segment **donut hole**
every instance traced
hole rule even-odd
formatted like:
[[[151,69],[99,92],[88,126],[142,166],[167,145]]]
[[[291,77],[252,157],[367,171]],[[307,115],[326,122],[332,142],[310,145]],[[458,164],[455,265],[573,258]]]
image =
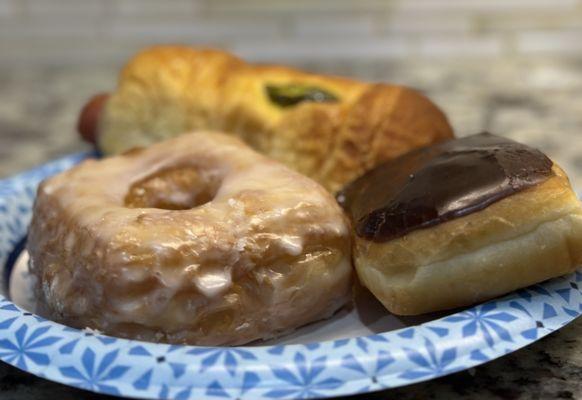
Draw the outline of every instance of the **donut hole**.
[[[200,174],[195,167],[175,167],[162,170],[146,177],[132,184],[124,200],[124,206],[131,208],[155,208],[169,210],[185,210],[195,208],[211,201],[215,196],[219,187],[219,180]]]

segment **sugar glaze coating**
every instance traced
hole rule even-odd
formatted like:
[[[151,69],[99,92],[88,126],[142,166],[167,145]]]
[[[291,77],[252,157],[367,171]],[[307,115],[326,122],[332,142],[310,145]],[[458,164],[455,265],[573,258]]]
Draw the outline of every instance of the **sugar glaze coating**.
[[[235,138],[213,132],[188,134],[141,150],[102,160],[91,160],[43,182],[39,188],[30,229],[28,247],[31,257],[31,270],[38,280],[37,292],[42,312],[51,318],[76,327],[91,327],[111,335],[154,341],[210,345],[237,344],[274,336],[309,322],[329,316],[349,300],[352,274],[348,226],[340,207],[320,185],[278,163],[259,155]]]

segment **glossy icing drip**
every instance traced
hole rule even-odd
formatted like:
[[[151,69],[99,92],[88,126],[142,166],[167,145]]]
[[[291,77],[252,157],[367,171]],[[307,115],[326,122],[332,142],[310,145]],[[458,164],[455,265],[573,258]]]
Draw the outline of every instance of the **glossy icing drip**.
[[[379,242],[387,241],[404,235],[417,229],[425,228],[478,211],[501,199],[542,182],[552,176],[552,161],[540,151],[514,141],[487,133],[483,133],[469,137],[452,140],[417,150],[378,166],[353,182],[338,194],[338,201],[349,213],[354,223],[356,232],[359,237]]]
[[[315,182],[254,152],[237,139],[215,132],[196,132],[115,157],[87,161],[42,183],[37,197],[27,245],[33,261],[31,272],[39,280],[35,291],[47,317],[77,327],[97,329],[111,335],[146,340],[209,345],[238,344],[275,335],[328,315],[349,299],[351,274],[348,221],[331,195]]]

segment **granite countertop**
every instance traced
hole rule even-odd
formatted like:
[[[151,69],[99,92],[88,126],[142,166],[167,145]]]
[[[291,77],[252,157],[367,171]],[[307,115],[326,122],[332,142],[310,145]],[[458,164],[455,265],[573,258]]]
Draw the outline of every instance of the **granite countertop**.
[[[471,60],[470,61],[378,63],[360,65],[356,63],[320,63],[306,66],[311,69],[375,80],[386,80],[419,88],[436,101],[447,113],[459,136],[486,130],[522,141],[542,149],[568,172],[575,188],[582,191],[582,59]],[[0,70],[0,178],[4,177],[62,155],[87,148],[76,136],[74,128],[79,108],[90,95],[114,87],[118,65],[86,68],[29,68]],[[354,397],[360,399],[551,399],[582,399],[582,319],[526,348],[477,368],[432,381],[398,389]],[[0,362],[0,399],[27,400],[52,398],[67,399],[111,399],[40,379]]]

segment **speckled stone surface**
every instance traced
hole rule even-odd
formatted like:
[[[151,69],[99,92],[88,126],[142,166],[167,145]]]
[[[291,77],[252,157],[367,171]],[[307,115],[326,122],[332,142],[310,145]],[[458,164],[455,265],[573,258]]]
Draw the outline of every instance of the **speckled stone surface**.
[[[569,173],[575,188],[582,191],[582,59],[477,60],[362,64],[353,63],[337,64],[316,63],[305,67],[313,70],[353,76],[370,80],[385,80],[419,88],[436,101],[447,113],[459,136],[486,130],[522,141],[545,151]],[[100,91],[114,88],[118,65],[89,68],[33,68],[0,70],[0,178],[68,153],[89,148],[77,138],[74,128],[78,111],[86,98]],[[433,381],[393,390],[350,398],[367,399],[582,399],[582,319],[526,348],[477,368]],[[13,400],[60,399],[112,399],[42,380],[0,362],[0,398]]]

